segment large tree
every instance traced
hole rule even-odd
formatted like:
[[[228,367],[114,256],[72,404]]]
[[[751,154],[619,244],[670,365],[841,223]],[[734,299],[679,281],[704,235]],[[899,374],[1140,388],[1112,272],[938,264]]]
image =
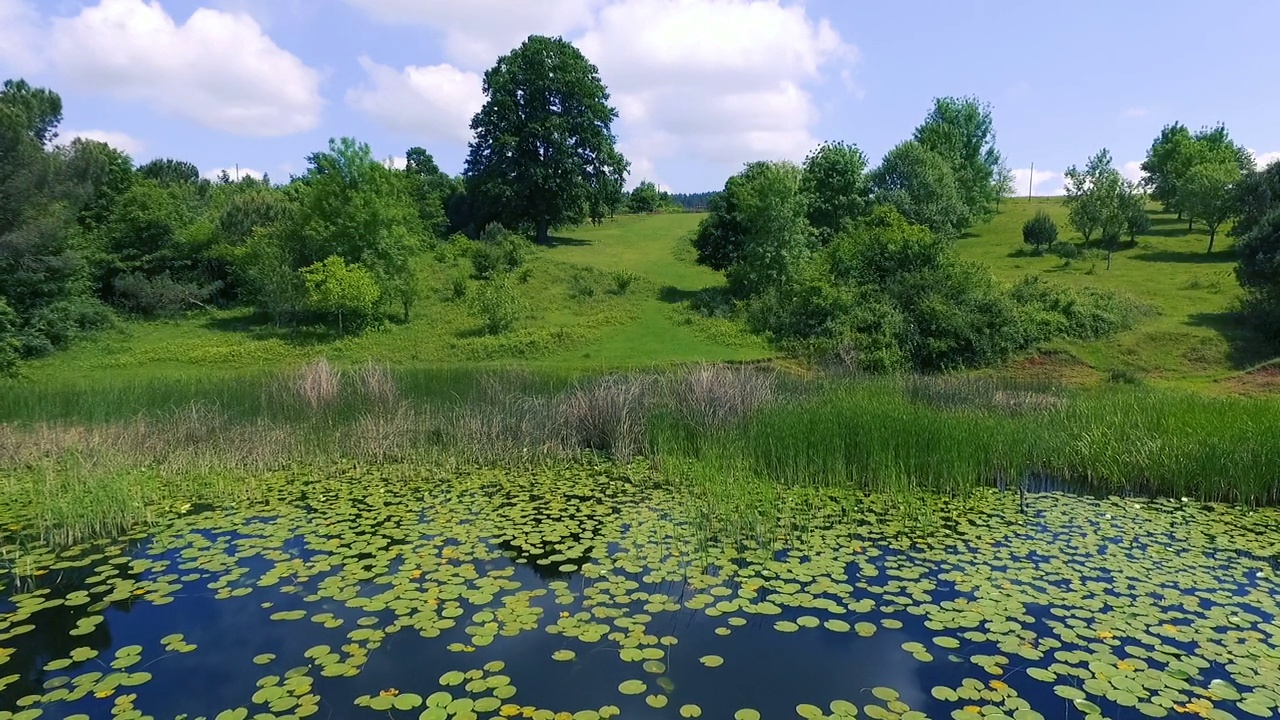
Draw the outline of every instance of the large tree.
[[[869,212],[871,189],[866,173],[867,161],[865,154],[854,145],[836,142],[822,144],[805,158],[801,180],[801,190],[805,198],[808,221],[824,242],[828,242],[845,227]]]
[[[1091,157],[1083,170],[1073,165],[1065,172],[1066,203],[1070,223],[1084,238],[1087,244],[1097,232],[1108,253],[1107,267],[1111,267],[1113,252],[1130,227],[1135,206],[1141,199],[1138,185],[1125,179],[1114,166],[1110,152],[1105,148]]]
[[[42,146],[48,146],[57,136],[56,128],[62,121],[62,102],[60,96],[51,90],[32,86],[22,79],[8,79],[0,87],[0,113],[6,114],[9,118],[2,120],[5,124],[19,129]]]
[[[926,227],[932,232],[944,237],[955,237],[971,223],[971,218],[953,171],[945,158],[916,141],[906,141],[891,149],[870,176],[873,197],[877,203],[893,206],[910,222]]]
[[[943,158],[951,169],[964,206],[971,221],[985,220],[991,216],[1006,188],[1003,158],[994,145],[995,137],[990,105],[972,97],[945,97],[936,99],[934,106],[924,121],[914,132],[913,139]]]
[[[1150,191],[1151,198],[1163,204],[1167,211],[1176,209],[1177,181],[1190,166],[1190,156],[1193,137],[1189,129],[1180,123],[1176,122],[1163,128],[1148,150],[1146,158],[1140,166],[1144,175],[1141,183]]]
[[[482,84],[487,100],[470,124],[475,134],[466,161],[467,193],[480,208],[485,221],[497,221],[508,227],[532,228],[540,242],[547,239],[550,228],[576,223],[605,212],[618,178],[624,177],[629,165],[616,148],[612,125],[619,113],[608,103],[610,97],[595,67],[567,40],[534,35],[512,52],[499,58],[495,66],[486,72]]]

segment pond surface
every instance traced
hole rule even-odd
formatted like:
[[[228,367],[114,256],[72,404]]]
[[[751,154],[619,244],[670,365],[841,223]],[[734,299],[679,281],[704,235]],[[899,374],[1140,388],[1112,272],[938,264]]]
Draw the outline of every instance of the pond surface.
[[[1272,715],[1280,704],[1280,630],[1273,554],[1280,548],[1280,514],[1172,500],[1096,499],[1057,493],[982,492],[968,499],[928,501],[926,525],[915,526],[890,509],[895,499],[811,489],[786,490],[769,501],[767,521],[606,470],[443,475],[384,467],[286,479],[254,510],[192,510],[148,535],[26,557],[27,578],[6,578],[0,592],[0,718],[350,718],[591,720],[628,718],[1057,720],[1195,715],[1216,720]]]

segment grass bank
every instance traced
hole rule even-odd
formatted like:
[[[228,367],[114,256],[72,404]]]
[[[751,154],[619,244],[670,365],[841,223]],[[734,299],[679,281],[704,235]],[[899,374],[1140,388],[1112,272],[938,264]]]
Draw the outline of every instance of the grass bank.
[[[88,384],[9,385],[0,418],[0,511],[15,537],[68,542],[147,522],[155,513],[190,504],[254,500],[256,478],[274,470],[339,462],[510,465],[560,463],[601,455],[622,463],[645,459],[665,480],[678,483],[704,477],[721,494],[772,484],[834,485],[880,491],[960,493],[990,484],[1061,481],[1099,492],[1137,492],[1259,505],[1280,502],[1280,402],[1119,385],[1087,389],[974,377],[849,379],[795,377],[767,367],[708,365],[652,372],[585,376],[528,371],[394,370],[376,364],[343,369],[319,361],[297,371]]]

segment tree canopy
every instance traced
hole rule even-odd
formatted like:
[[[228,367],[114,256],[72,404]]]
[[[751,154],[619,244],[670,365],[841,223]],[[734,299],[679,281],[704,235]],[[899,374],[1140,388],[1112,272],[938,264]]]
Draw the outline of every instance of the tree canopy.
[[[938,154],[950,168],[969,222],[983,221],[991,217],[1010,180],[1002,155],[995,147],[995,133],[990,105],[972,97],[945,97],[936,99],[933,107],[922,124],[914,132],[913,139],[926,149]]]
[[[470,123],[475,136],[469,146],[465,172],[468,193],[483,207],[483,224],[495,220],[510,228],[533,229],[539,242],[547,240],[549,229],[604,215],[620,191],[629,165],[616,148],[612,125],[618,114],[596,68],[572,44],[562,39],[534,35],[510,53],[502,56],[484,76],[483,89],[487,101]]]
[[[870,181],[874,199],[877,203],[893,206],[907,219],[943,236],[954,237],[970,224],[971,218],[953,170],[945,158],[915,140],[903,142],[889,151],[880,164],[871,174]]]

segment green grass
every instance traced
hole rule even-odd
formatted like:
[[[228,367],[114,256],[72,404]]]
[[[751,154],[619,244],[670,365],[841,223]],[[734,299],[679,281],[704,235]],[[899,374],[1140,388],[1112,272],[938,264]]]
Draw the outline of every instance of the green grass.
[[[469,275],[470,264],[461,258],[442,262],[426,257],[420,263],[422,297],[408,324],[394,324],[357,336],[341,338],[277,329],[242,310],[222,311],[171,321],[132,322],[64,352],[26,365],[26,383],[103,382],[140,377],[221,374],[231,375],[266,368],[297,366],[321,356],[346,366],[371,360],[399,366],[430,365],[502,366],[515,363],[536,368],[598,371],[697,361],[739,361],[766,358],[774,353],[762,340],[725,321],[698,317],[679,302],[693,291],[723,283],[723,275],[696,265],[683,239],[702,216],[678,214],[619,218],[599,227],[586,226],[562,232],[553,246],[536,248],[527,264],[527,278],[512,283],[525,309],[514,330],[496,337],[478,334],[479,319],[465,300],[450,300],[448,290],[454,277]],[[572,275],[586,272],[596,291],[592,297],[575,298],[568,292]],[[625,294],[616,294],[609,272],[628,269],[639,276]]]
[[[1067,211],[1060,198],[1008,199],[992,222],[971,229],[957,244],[962,256],[986,264],[1000,278],[1011,282],[1028,273],[1075,285],[1104,287],[1130,293],[1158,310],[1158,314],[1116,337],[1094,342],[1063,342],[1046,349],[1070,356],[1085,367],[1075,369],[1085,379],[1098,379],[1116,370],[1129,370],[1163,384],[1207,388],[1274,356],[1274,349],[1262,344],[1231,313],[1241,291],[1234,277],[1235,257],[1232,239],[1220,228],[1213,255],[1207,254],[1208,235],[1199,225],[1189,232],[1185,222],[1150,205],[1153,229],[1135,245],[1115,253],[1112,269],[1107,271],[1105,257],[1065,261],[1053,255],[1031,256],[1021,237],[1021,225],[1039,210],[1048,211],[1059,225],[1059,240],[1081,244],[1082,238],[1067,225]],[[1070,363],[1050,363],[1052,372],[1071,372]]]

